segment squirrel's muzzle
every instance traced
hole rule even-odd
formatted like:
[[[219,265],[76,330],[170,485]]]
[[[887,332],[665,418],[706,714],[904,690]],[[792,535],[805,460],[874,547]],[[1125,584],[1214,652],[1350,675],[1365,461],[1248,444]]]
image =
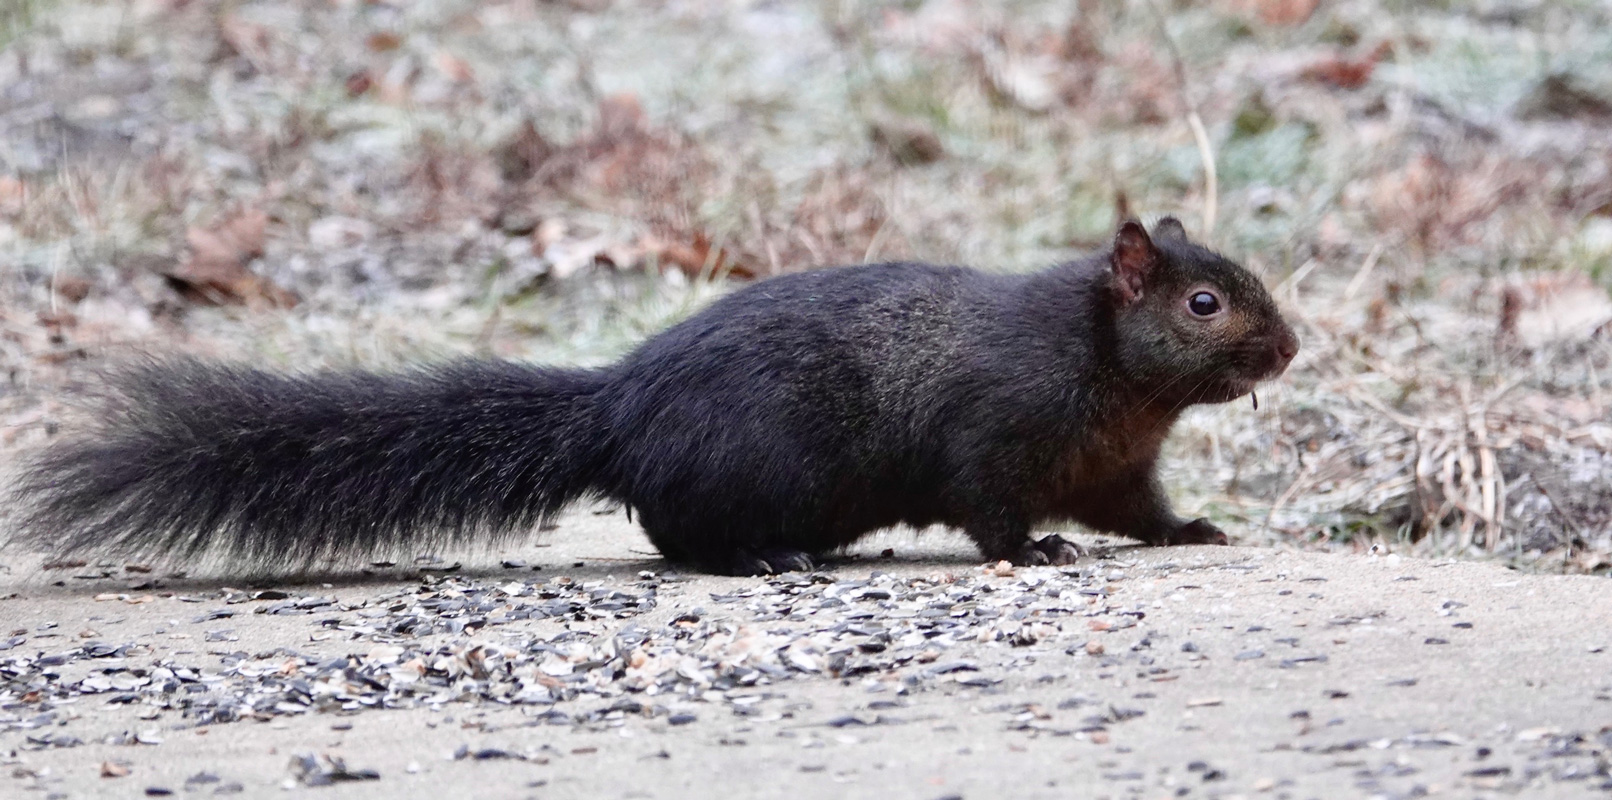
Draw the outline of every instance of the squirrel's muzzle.
[[[1284,371],[1299,351],[1300,344],[1296,334],[1289,325],[1283,324],[1274,338],[1273,348],[1274,352],[1274,364],[1269,377],[1276,377]]]

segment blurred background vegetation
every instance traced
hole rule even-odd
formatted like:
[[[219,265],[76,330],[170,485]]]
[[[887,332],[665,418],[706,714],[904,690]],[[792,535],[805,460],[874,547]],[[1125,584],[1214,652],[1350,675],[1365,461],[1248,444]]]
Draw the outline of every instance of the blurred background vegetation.
[[[1594,0],[1284,0],[989,2],[618,2],[591,0],[6,0],[0,29],[0,460],[54,436],[99,364],[148,353],[186,352],[283,368],[416,363],[465,353],[598,364],[734,285],[780,272],[902,257],[1024,271],[1102,247],[1121,215],[1180,215],[1193,233],[1262,274],[1297,323],[1305,352],[1257,411],[1244,405],[1194,410],[1173,441],[1167,478],[1190,510],[1214,516],[1240,542],[1504,559],[1533,569],[1608,572],[1612,553],[1612,11]]]

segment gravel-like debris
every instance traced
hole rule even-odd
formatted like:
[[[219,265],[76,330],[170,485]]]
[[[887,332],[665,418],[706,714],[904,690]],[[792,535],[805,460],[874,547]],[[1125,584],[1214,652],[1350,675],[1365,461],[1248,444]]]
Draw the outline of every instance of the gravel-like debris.
[[[79,581],[52,569],[62,587],[21,580],[4,604],[16,627],[0,632],[0,741],[14,788],[75,795],[117,787],[157,793],[258,793],[278,787],[326,792],[451,791],[468,780],[500,797],[543,788],[586,796],[687,796],[704,792],[710,769],[729,775],[735,795],[772,795],[789,785],[797,796],[993,796],[1003,780],[1021,779],[1024,796],[1159,796],[1417,797],[1423,794],[1565,796],[1612,792],[1611,665],[1605,626],[1561,612],[1570,604],[1612,601],[1612,587],[1597,579],[1517,575],[1482,565],[1225,549],[1107,550],[1075,567],[1013,568],[956,558],[854,558],[823,572],[747,579],[680,575],[651,560],[599,558],[600,547],[629,554],[637,532],[617,518],[577,515],[542,555],[465,568],[436,561],[342,584],[286,584],[253,590],[135,575]]]
[[[318,712],[349,712],[372,708],[440,707],[452,703],[495,703],[546,707],[545,721],[567,723],[633,715],[666,716],[687,703],[721,702],[741,716],[755,715],[779,684],[802,677],[897,676],[902,689],[938,680],[981,688],[997,684],[976,662],[944,658],[961,642],[1005,643],[1016,649],[1061,638],[1063,630],[1116,631],[1136,626],[1147,612],[1111,602],[1108,582],[1124,578],[1113,566],[1016,570],[1004,563],[972,574],[901,577],[877,570],[858,580],[823,573],[782,575],[709,597],[710,606],[687,609],[660,624],[647,625],[635,618],[656,609],[657,588],[678,576],[644,571],[631,583],[535,578],[496,581],[424,575],[418,586],[347,604],[322,595],[291,596],[281,591],[175,596],[181,602],[225,604],[192,617],[208,644],[239,641],[234,628],[209,627],[239,617],[232,605],[254,603],[253,614],[306,616],[312,640],[345,641],[350,652],[332,658],[283,647],[261,652],[217,651],[212,664],[185,655],[156,658],[148,645],[90,640],[71,650],[28,652],[26,630],[4,642],[12,654],[0,661],[0,730],[41,731],[67,719],[62,708],[90,696],[103,703],[177,712],[194,725]],[[30,735],[29,747],[74,747],[80,739]],[[544,630],[507,630],[512,623],[531,620],[559,623]],[[994,666],[1011,668],[1036,663],[1033,655],[1012,655]]]

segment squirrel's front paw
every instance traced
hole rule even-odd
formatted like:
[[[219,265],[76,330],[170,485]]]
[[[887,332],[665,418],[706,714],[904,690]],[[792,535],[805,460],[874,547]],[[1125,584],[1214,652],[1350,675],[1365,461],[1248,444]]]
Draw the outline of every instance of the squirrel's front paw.
[[[1013,563],[1023,566],[1053,565],[1058,566],[1073,564],[1085,554],[1078,546],[1056,534],[1051,534],[1038,541],[1025,541]]]
[[[1229,540],[1226,534],[1211,523],[1205,518],[1199,518],[1183,524],[1170,538],[1165,544],[1174,545],[1198,544],[1217,545],[1229,545]]]

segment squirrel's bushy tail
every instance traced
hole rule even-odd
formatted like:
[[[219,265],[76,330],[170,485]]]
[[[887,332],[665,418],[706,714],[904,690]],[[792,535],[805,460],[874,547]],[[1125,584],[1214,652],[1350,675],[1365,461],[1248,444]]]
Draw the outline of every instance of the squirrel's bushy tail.
[[[487,543],[527,531],[575,499],[603,488],[601,473],[609,459],[608,433],[600,426],[594,398],[607,381],[607,372],[542,368],[500,361],[466,361],[424,370],[386,374],[331,371],[296,376],[184,360],[140,366],[115,375],[98,428],[85,437],[55,444],[25,466],[14,495],[20,539],[62,555],[84,552],[155,557],[218,554],[261,568],[307,566],[330,556],[413,552],[405,548],[473,541]]]

